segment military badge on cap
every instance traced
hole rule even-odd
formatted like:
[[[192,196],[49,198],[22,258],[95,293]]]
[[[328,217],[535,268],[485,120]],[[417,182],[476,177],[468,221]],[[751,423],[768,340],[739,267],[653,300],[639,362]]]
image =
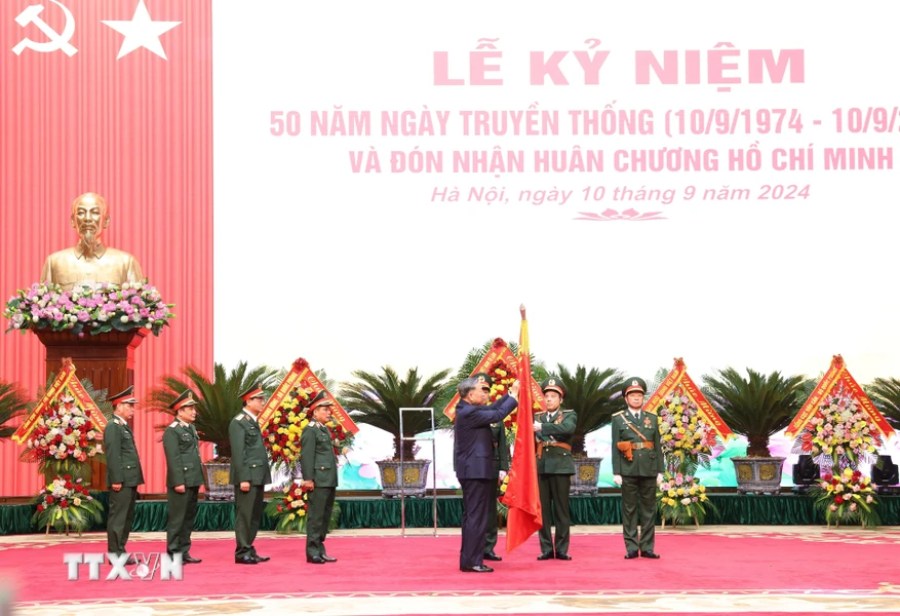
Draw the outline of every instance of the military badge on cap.
[[[197,402],[193,398],[193,393],[191,390],[187,389],[172,402],[169,406],[170,409],[177,411],[185,407],[192,406],[196,406]]]
[[[133,386],[129,386],[124,390],[116,394],[109,397],[108,401],[114,406],[121,403],[132,404],[137,404],[137,399],[133,395]]]
[[[622,395],[626,396],[630,393],[635,392],[646,393],[646,384],[644,380],[638,377],[633,377],[627,380],[622,390]]]
[[[557,393],[562,397],[565,397],[566,393],[566,389],[561,380],[557,378],[551,377],[543,382],[541,385],[542,392],[553,391]]]
[[[256,398],[265,399],[266,397],[264,392],[259,383],[253,383],[247,390],[240,394],[240,397],[244,403],[248,402],[251,399]]]
[[[310,404],[310,410],[313,411],[317,408],[323,406],[334,406],[334,401],[328,398],[326,390],[322,390],[315,396]]]
[[[493,382],[492,378],[489,374],[484,372],[474,374],[473,376],[479,386],[483,385],[492,386]]]

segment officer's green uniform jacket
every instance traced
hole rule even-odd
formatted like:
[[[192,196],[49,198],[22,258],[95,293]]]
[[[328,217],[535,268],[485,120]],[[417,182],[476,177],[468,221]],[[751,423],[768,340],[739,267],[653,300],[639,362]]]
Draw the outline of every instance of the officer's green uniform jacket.
[[[120,484],[130,487],[134,487],[144,484],[142,469],[132,433],[126,422],[115,415],[107,424],[103,437],[103,448],[106,456],[107,472],[107,485]]]
[[[491,424],[491,430],[494,443],[494,452],[493,457],[497,471],[508,471],[510,468],[510,451],[506,436],[506,428],[503,422],[499,422],[495,424]]]
[[[230,475],[230,480],[233,485],[237,485],[243,482],[248,482],[252,485],[266,485],[272,482],[269,464],[259,425],[255,419],[242,410],[239,414],[232,419],[229,426],[229,436],[232,452]]]
[[[303,479],[314,481],[316,488],[335,488],[338,484],[337,461],[333,448],[330,432],[326,426],[315,422],[310,422],[303,430],[301,434],[301,450],[300,454],[301,470]]]
[[[167,487],[173,488],[177,486],[195,487],[204,484],[201,461],[199,453],[199,440],[195,429],[192,425],[175,419],[165,430],[163,436],[163,444],[167,467]]]
[[[576,413],[572,410],[559,410],[552,422],[548,411],[535,414],[534,419],[542,424],[542,430],[534,435],[541,450],[540,457],[537,461],[537,468],[538,474],[558,474],[575,475],[575,466],[571,450],[571,443],[576,428],[577,418]],[[568,445],[568,447],[553,446],[552,443],[559,443]]]
[[[623,410],[613,415],[611,431],[613,458],[613,474],[624,476],[655,477],[664,471],[664,461],[661,448],[657,416],[653,413],[641,410],[637,420],[632,419],[632,414],[630,410]],[[651,448],[632,449],[633,459],[630,463],[622,452],[618,450],[617,445],[619,441],[627,441],[637,444],[646,441],[652,444]],[[636,433],[630,426],[634,427],[641,436]]]

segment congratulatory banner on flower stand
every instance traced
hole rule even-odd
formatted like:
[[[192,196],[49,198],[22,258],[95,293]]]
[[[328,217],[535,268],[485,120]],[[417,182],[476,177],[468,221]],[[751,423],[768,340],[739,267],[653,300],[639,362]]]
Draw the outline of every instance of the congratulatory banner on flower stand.
[[[495,338],[490,349],[472,371],[470,376],[480,373],[485,373],[491,376],[492,382],[489,402],[493,403],[508,392],[508,388],[518,377],[517,359],[508,345],[502,338]],[[533,410],[540,411],[546,408],[543,394],[539,385],[532,375],[528,375],[534,406]],[[454,421],[456,407],[461,399],[457,391],[443,410],[444,415]],[[510,422],[516,411],[506,419]]]
[[[883,416],[877,409],[849,372],[841,355],[835,355],[827,372],[820,381],[808,399],[785,431],[785,436],[792,437],[803,431],[819,410],[826,398],[839,388],[854,399],[862,413],[868,417],[869,421],[883,437],[888,438],[895,432]]]
[[[310,399],[327,389],[310,368],[308,362],[302,358],[298,358],[293,364],[291,369],[267,402],[259,418],[259,424],[264,427],[270,422],[274,414],[291,391],[298,387],[311,391]],[[355,434],[359,431],[358,427],[335,397],[331,396],[333,402],[332,411],[332,418],[344,431]]]
[[[726,440],[735,435],[714,409],[686,371],[686,367],[682,358],[676,358],[674,366],[657,389],[650,397],[644,407],[647,411],[656,413],[659,406],[665,403],[667,397],[672,393],[689,398],[694,404],[701,419],[711,426],[720,437]]]
[[[68,392],[74,400],[74,404],[90,418],[96,428],[102,433],[107,423],[106,419],[76,376],[76,368],[70,359],[64,359],[61,370],[53,382],[27,419],[23,422],[11,437],[17,444],[23,444],[34,430],[42,416],[51,412],[52,408],[56,401],[63,393]]]

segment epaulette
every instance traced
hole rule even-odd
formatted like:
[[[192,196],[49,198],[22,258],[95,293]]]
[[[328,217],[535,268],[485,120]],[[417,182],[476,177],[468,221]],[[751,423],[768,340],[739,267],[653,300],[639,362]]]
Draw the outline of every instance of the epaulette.
[[[573,413],[575,412],[574,409],[563,409],[562,413]]]
[[[237,417],[238,421],[240,421],[248,419],[248,417],[246,414],[242,413]]]
[[[623,415],[625,411],[623,410],[613,414],[612,416],[614,417]]]
[[[176,419],[176,420],[172,422],[169,426],[170,427],[174,427],[172,428],[179,426],[179,420]]]

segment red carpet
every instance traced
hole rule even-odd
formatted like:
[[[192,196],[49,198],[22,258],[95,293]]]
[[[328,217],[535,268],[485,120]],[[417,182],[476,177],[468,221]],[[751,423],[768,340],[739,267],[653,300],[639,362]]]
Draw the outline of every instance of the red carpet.
[[[572,562],[534,560],[539,551],[536,536],[509,556],[498,550],[505,558],[490,575],[458,572],[458,536],[392,537],[335,536],[326,542],[329,553],[340,560],[335,564],[315,565],[305,563],[303,537],[267,537],[256,541],[259,553],[273,557],[270,562],[248,567],[233,564],[233,540],[195,538],[192,554],[204,560],[200,565],[186,565],[183,581],[143,580],[104,580],[111,567],[101,565],[101,581],[88,581],[87,567],[82,565],[80,582],[69,581],[62,555],[69,552],[101,552],[105,546],[104,535],[93,535],[59,545],[55,537],[45,544],[0,544],[0,577],[14,582],[17,602],[58,601],[85,599],[188,597],[240,594],[245,596],[304,593],[318,594],[388,592],[502,592],[539,593],[599,591],[609,595],[667,591],[687,594],[728,591],[740,595],[753,591],[774,592],[860,591],[868,593],[900,585],[899,536],[897,532],[877,541],[854,539],[855,533],[830,533],[825,531],[804,536],[775,532],[726,536],[689,531],[661,532],[656,543],[662,560],[637,559],[626,562],[620,535],[586,535],[573,537]],[[165,550],[162,541],[131,541],[129,546],[135,553]]]

